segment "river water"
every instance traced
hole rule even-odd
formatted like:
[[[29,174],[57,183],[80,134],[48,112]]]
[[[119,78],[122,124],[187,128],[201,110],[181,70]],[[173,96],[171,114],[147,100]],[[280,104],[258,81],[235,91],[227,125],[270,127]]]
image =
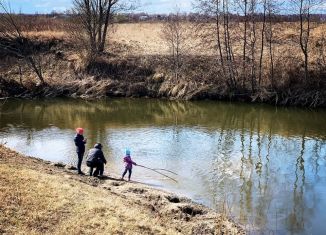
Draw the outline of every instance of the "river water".
[[[95,142],[101,142],[104,146],[105,154],[109,163],[106,167],[106,173],[118,175],[123,169],[122,160],[125,148],[131,148],[133,160],[140,164],[155,168],[166,168],[179,174],[168,174],[176,179],[178,183],[139,167],[134,168],[133,179],[189,197],[198,202],[228,214],[236,221],[246,224],[248,232],[258,234],[326,234],[326,111],[289,108],[278,108],[270,106],[236,103],[228,103],[207,101],[195,102],[178,102],[155,100],[116,99],[104,101],[85,101],[65,99],[34,101],[10,100],[0,105],[0,142],[22,153],[51,161],[75,164],[76,160],[75,148],[73,142],[75,127],[84,127],[89,149]]]

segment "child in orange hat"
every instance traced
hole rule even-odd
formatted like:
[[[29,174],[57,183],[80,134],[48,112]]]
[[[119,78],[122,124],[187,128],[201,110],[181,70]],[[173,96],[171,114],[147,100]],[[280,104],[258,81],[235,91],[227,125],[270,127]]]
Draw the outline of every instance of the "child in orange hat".
[[[85,145],[87,140],[85,139],[83,135],[84,133],[84,129],[82,128],[76,128],[76,136],[74,137],[74,141],[76,146],[76,150],[78,157],[78,161],[77,166],[78,174],[83,175],[85,174],[81,171],[81,166],[83,159],[83,158],[85,151]]]

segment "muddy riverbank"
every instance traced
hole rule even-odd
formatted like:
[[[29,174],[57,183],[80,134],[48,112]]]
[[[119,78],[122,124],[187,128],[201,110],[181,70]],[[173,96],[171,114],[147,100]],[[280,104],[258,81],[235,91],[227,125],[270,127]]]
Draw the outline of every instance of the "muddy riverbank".
[[[138,182],[126,182],[118,180],[117,176],[109,175],[102,180],[86,176],[78,176],[72,167],[53,163],[30,157],[26,157],[3,146],[0,146],[0,176],[1,180],[0,207],[2,212],[0,218],[0,232],[8,234],[27,233],[42,234],[47,233],[60,234],[64,231],[71,234],[86,234],[90,233],[109,234],[245,234],[244,230],[225,216],[217,213],[188,199],[159,190]]]

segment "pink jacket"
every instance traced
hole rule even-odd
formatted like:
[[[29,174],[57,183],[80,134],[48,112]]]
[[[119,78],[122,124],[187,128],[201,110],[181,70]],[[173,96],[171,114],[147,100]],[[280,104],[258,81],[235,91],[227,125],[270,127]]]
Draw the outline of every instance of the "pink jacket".
[[[134,162],[133,162],[130,156],[125,156],[127,157],[124,157],[125,168],[130,169],[132,169],[132,165],[138,165]]]

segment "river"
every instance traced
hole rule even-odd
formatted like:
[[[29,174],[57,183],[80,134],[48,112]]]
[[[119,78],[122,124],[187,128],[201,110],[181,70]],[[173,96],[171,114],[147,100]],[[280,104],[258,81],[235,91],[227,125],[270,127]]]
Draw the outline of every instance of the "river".
[[[139,167],[134,168],[133,179],[170,191],[178,193],[217,210],[226,213],[236,221],[245,224],[249,232],[276,234],[326,234],[326,155],[326,110],[313,110],[293,108],[280,108],[264,105],[207,101],[184,102],[138,99],[117,99],[98,101],[88,101],[64,99],[30,101],[16,100],[2,101],[0,108],[0,142],[22,153],[55,162],[75,164],[76,160],[75,148],[73,142],[75,127],[85,127],[85,136],[88,140],[87,149],[97,142],[104,144],[104,151],[108,161],[106,173],[118,175],[123,171],[122,157],[126,148],[131,148],[133,160],[140,164],[155,168],[166,168],[179,174],[177,176],[170,174],[178,183]]]

